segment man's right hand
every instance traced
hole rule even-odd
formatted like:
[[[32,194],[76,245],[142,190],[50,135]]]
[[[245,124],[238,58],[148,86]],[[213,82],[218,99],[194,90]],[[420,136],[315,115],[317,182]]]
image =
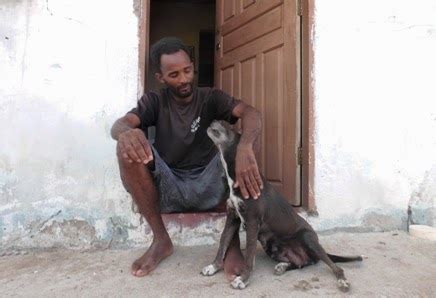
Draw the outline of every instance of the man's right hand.
[[[153,160],[153,155],[151,147],[144,133],[141,129],[137,128],[133,128],[119,134],[118,139],[118,144],[122,157],[126,159],[129,163],[135,162],[147,164]]]

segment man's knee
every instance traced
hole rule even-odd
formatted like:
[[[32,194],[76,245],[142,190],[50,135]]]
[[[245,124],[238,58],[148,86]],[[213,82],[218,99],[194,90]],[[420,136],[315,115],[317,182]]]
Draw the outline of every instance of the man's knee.
[[[119,144],[117,144],[116,149],[116,154],[119,165],[123,167],[128,166],[133,163],[129,163],[128,159],[123,156],[120,148]]]
[[[134,162],[129,162],[129,160],[122,156],[119,146],[117,146],[117,157],[120,170],[120,174],[122,182],[127,191],[129,191],[129,186],[133,183],[140,181],[142,183],[147,181],[154,182],[154,180],[150,170],[148,166],[142,163]]]
[[[144,164],[142,163],[135,162],[128,159],[123,156],[119,147],[119,145],[117,145],[116,152],[117,157],[120,168],[125,169],[139,169],[144,167]],[[146,170],[148,170],[146,166]]]

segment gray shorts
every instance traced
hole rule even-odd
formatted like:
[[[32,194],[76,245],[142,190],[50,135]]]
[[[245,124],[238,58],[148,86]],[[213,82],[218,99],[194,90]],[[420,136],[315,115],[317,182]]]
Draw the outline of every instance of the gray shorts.
[[[161,213],[183,212],[192,211],[203,211],[214,208],[220,204],[228,195],[229,192],[227,184],[224,179],[225,177],[223,168],[218,153],[206,167],[187,170],[171,169],[162,159],[156,150],[152,147],[154,158],[155,169],[151,172],[154,177],[159,194]]]

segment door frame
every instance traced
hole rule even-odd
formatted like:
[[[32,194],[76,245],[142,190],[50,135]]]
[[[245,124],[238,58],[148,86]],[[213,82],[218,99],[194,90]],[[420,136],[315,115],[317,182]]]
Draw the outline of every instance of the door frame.
[[[302,208],[310,214],[317,214],[316,202],[314,185],[315,165],[315,111],[314,106],[315,92],[314,88],[315,84],[314,67],[314,47],[312,38],[315,34],[315,0],[296,0],[301,2],[302,25],[301,46],[302,51],[301,60],[301,119],[302,149],[302,169],[300,186],[302,203]],[[149,53],[150,13],[150,0],[138,0],[140,3],[138,29],[139,36],[138,71],[138,99],[144,93],[147,83]]]
[[[136,0],[139,1],[139,9],[138,32],[139,36],[138,55],[138,86],[137,95],[138,99],[143,95],[147,84],[149,67],[148,63],[149,59],[149,47],[150,25],[150,0]]]
[[[314,54],[314,49],[313,38],[315,35],[315,0],[300,0],[302,20],[301,29],[301,47],[302,51],[301,60],[302,65],[301,72],[302,112],[302,180],[301,188],[302,194],[302,207],[310,214],[317,215],[317,211],[315,197],[314,181],[315,171],[315,116],[314,101],[315,97]]]

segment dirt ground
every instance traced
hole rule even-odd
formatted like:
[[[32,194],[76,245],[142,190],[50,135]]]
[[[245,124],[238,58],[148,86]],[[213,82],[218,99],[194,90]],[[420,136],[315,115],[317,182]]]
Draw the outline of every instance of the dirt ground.
[[[343,294],[336,288],[335,279],[329,268],[323,263],[297,270],[288,272],[281,276],[273,275],[274,263],[259,248],[255,269],[248,287],[243,290],[235,290],[230,287],[221,271],[212,277],[204,277],[199,274],[201,268],[213,260],[217,246],[185,247],[177,247],[173,256],[163,262],[151,275],[141,278],[131,277],[129,268],[133,260],[142,254],[143,249],[91,251],[60,250],[23,252],[25,254],[0,257],[0,296],[49,297],[103,296],[118,297],[216,297],[230,296],[267,297],[310,296],[337,296],[348,295],[362,297],[374,296],[379,297],[436,297],[436,243],[412,237],[403,232],[388,232],[384,233],[340,233],[320,236],[321,242],[329,252],[347,255],[362,254],[366,256],[363,262],[341,264],[352,287],[349,294]]]

